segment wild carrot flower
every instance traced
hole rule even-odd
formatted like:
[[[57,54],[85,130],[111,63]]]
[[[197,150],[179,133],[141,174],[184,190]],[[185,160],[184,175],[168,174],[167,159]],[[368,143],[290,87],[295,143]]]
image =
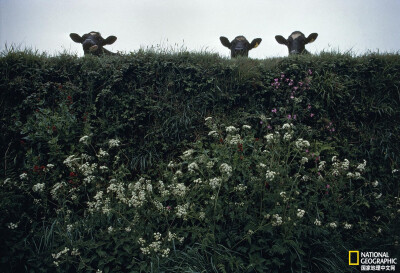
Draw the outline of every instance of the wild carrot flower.
[[[220,165],[220,169],[221,173],[226,174],[228,177],[232,175],[232,167],[225,163],[223,163]]]
[[[302,218],[304,216],[305,212],[305,210],[298,209],[297,216],[297,217]]]
[[[117,147],[120,146],[120,141],[117,139],[110,139],[108,145],[109,143],[109,148]]]

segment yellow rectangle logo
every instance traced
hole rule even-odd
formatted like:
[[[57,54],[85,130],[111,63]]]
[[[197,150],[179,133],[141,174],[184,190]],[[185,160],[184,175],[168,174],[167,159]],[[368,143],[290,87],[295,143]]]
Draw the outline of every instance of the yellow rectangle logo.
[[[359,265],[359,251],[349,251],[349,265]],[[352,261],[352,253],[356,253],[357,257],[356,256],[356,261],[354,261],[354,258]]]

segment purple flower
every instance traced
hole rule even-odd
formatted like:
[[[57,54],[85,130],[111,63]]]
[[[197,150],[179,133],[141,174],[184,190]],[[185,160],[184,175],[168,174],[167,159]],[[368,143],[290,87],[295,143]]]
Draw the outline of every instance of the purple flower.
[[[310,68],[308,71],[309,76],[310,75],[312,75],[312,70]]]
[[[314,117],[314,115],[316,114],[312,113],[311,112],[310,117]]]
[[[293,118],[291,117],[293,116],[289,115],[287,117],[289,120]]]
[[[277,109],[275,108],[273,108],[271,112],[276,113],[277,113]]]

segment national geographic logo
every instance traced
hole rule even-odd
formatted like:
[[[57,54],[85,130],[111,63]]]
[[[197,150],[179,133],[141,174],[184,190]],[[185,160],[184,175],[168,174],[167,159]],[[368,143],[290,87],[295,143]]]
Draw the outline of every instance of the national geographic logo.
[[[349,251],[349,265],[359,265],[359,251]]]
[[[396,272],[397,258],[391,258],[388,252],[363,252],[352,250],[354,251],[349,251],[349,266],[361,266],[361,271],[389,271]]]

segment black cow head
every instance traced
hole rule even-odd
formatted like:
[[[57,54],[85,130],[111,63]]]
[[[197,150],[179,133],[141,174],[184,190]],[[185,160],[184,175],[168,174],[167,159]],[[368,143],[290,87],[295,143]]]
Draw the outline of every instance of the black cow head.
[[[75,33],[71,33],[70,36],[73,41],[77,43],[81,43],[83,47],[84,52],[85,56],[87,54],[91,54],[99,56],[99,55],[106,54],[115,54],[102,47],[105,45],[109,45],[114,43],[117,39],[118,38],[114,36],[110,36],[105,39],[103,38],[99,32],[92,31],[92,32],[85,34],[81,37],[81,36]]]
[[[280,44],[286,45],[288,47],[289,53],[290,54],[308,54],[309,52],[305,49],[305,45],[313,42],[317,39],[318,35],[317,33],[313,33],[311,34],[306,38],[304,34],[303,33],[299,31],[295,31],[290,35],[288,39],[285,39],[283,36],[279,35],[275,36],[276,41]]]
[[[237,36],[231,43],[226,37],[220,36],[220,40],[223,45],[231,50],[231,57],[234,58],[238,56],[242,56],[247,57],[250,50],[257,47],[261,42],[262,40],[263,39],[259,38],[254,39],[250,44],[248,41],[244,36]]]

